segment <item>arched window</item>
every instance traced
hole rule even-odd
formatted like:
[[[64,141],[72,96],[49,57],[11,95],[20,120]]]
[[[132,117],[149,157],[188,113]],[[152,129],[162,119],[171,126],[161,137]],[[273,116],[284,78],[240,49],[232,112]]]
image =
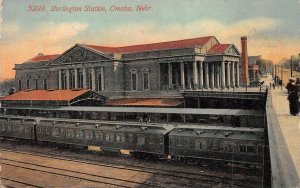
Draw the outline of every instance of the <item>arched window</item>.
[[[22,89],[22,81],[20,79],[18,82],[19,91],[23,90]]]
[[[131,74],[131,90],[133,91],[137,91],[138,89],[138,77],[137,70],[136,69],[132,69],[130,70]]]
[[[195,142],[195,149],[198,150],[206,150],[207,148],[207,142],[203,140],[197,139]]]
[[[47,90],[47,79],[45,77],[43,80],[43,84],[44,90]]]
[[[26,89],[30,89],[30,80],[28,79],[26,79]]]
[[[36,78],[35,81],[35,89],[38,90],[38,78]]]

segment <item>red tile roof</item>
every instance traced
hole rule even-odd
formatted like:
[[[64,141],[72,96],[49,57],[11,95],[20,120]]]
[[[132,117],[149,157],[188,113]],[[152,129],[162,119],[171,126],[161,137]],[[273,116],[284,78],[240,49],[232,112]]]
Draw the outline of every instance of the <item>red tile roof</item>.
[[[69,101],[89,91],[89,89],[81,89],[79,90],[23,90],[7,96],[1,99],[1,100],[6,101],[4,100],[10,101],[14,100],[21,101],[21,100],[26,101]]]
[[[157,106],[162,107],[162,106],[166,107],[167,106],[174,107],[179,105],[183,103],[183,100],[179,98],[171,98],[165,99],[167,98],[124,98],[122,99],[113,99],[107,100],[107,102],[103,105],[108,106]]]
[[[217,54],[223,53],[229,48],[230,44],[217,44],[213,46],[208,52],[209,53],[219,53]]]
[[[61,54],[56,54],[52,55],[39,55],[27,61],[30,62],[35,62],[48,61],[53,59],[60,55]]]
[[[214,37],[215,36],[205,36],[207,37],[202,37],[198,38],[188,39],[173,41],[154,43],[137,45],[118,47],[109,47],[103,46],[87,45],[83,45],[101,52],[121,53],[132,52],[149,51],[154,50],[167,49],[182,48],[189,47],[202,46],[206,44],[210,39]]]

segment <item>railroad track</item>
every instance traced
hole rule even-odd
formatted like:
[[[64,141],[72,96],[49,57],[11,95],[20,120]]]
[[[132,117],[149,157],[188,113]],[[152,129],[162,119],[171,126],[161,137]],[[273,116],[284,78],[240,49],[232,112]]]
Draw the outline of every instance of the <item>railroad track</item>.
[[[5,185],[6,188],[16,188],[21,186],[24,187],[24,186],[28,187],[28,186],[30,187],[43,188],[43,186],[41,186],[34,184],[21,181],[12,179],[10,178],[5,177],[1,177],[1,180],[5,180],[11,182],[15,184],[14,186],[12,185]]]
[[[0,160],[2,165],[5,165],[17,168],[21,168],[27,170],[31,170],[36,171],[42,173],[46,173],[55,176],[60,176],[66,178],[70,178],[81,181],[85,181],[95,183],[102,185],[102,184],[110,186],[114,186],[127,188],[139,186],[152,187],[164,187],[153,184],[148,183],[144,183],[116,178],[109,177],[97,175],[89,173],[86,173],[59,168],[36,164],[13,160],[1,158]],[[34,185],[32,184],[26,183],[30,186]],[[13,180],[17,183],[19,181]],[[86,176],[87,177],[82,177],[82,176]],[[124,184],[128,184],[129,185],[124,185]],[[35,186],[38,187],[42,187],[40,186]],[[3,177],[7,179],[9,178]],[[74,175],[69,175],[72,174]]]
[[[5,145],[6,149],[0,149],[0,151],[14,152],[17,153],[54,159],[80,163],[94,165],[119,169],[123,169],[147,173],[150,173],[154,175],[164,176],[176,178],[183,178],[188,179],[192,181],[199,181],[205,183],[213,184],[217,184],[221,183],[224,185],[250,187],[256,187],[261,183],[260,179],[255,176],[249,175],[251,176],[243,176],[234,177],[228,173],[224,175],[222,174],[205,173],[201,170],[198,172],[190,172],[178,170],[171,170],[159,168],[152,167],[147,164],[147,167],[140,165],[129,164],[125,164],[122,162],[114,162],[110,160],[109,162],[105,161],[107,159],[101,160],[97,159],[89,159],[72,155],[50,154],[48,153],[37,151],[32,152],[32,150],[26,150],[22,148],[22,151],[15,151],[15,145],[10,145],[6,147]],[[19,143],[19,140],[15,140],[13,141],[9,141],[9,144]],[[37,145],[25,144],[31,147],[35,147]],[[55,147],[53,151],[56,152],[59,147]],[[86,154],[90,154],[89,152],[85,152]],[[66,149],[62,150],[65,151]]]
[[[239,187],[239,186],[248,187],[257,187],[249,185],[249,180],[245,180],[241,182],[241,179],[233,179],[229,177],[223,177],[204,174],[187,172],[167,170],[162,169],[148,168],[141,166],[132,166],[126,165],[120,166],[116,166],[109,164],[99,164],[99,160],[98,163],[87,161],[84,159],[80,159],[72,157],[73,159],[68,158],[55,156],[56,155],[47,155],[21,151],[16,151],[4,149],[0,149],[0,151],[12,152],[15,153],[24,154],[28,155],[54,159],[67,161],[80,163],[82,164],[86,164],[112,168],[123,170],[127,170],[145,173],[149,173],[153,175],[163,176],[170,177],[176,179],[184,178],[194,182],[200,182],[205,184],[214,185],[219,184],[231,186],[233,185]],[[45,167],[49,168],[49,167],[38,164],[22,162],[23,164],[39,166],[40,167]],[[74,173],[79,173],[77,172],[58,168],[50,167],[51,168],[57,170],[63,170]],[[96,176],[92,174],[85,173],[81,173],[81,175],[89,175],[95,177],[99,177],[104,178],[106,177]],[[150,186],[154,187],[157,186],[162,187],[162,185],[144,184],[146,186]],[[4,159],[2,156],[2,160],[17,162],[9,159]],[[136,182],[129,182],[132,183],[138,183]]]

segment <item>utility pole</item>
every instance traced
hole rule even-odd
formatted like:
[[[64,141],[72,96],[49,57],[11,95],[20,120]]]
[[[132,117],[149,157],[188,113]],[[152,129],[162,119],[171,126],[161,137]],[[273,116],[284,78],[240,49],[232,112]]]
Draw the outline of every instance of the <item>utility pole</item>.
[[[281,65],[281,91],[283,88],[283,65]]]
[[[293,77],[293,68],[292,64],[293,66],[293,61],[291,57],[291,62],[290,66],[291,70],[290,68],[291,73],[290,71],[291,77]]]

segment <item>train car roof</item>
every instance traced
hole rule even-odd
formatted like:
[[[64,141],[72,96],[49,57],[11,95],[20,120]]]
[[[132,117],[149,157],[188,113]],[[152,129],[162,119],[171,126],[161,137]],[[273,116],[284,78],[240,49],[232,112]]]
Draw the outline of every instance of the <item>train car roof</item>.
[[[173,127],[172,125],[162,124],[153,124],[139,123],[141,124],[135,123],[131,123],[123,124],[125,123],[116,122],[100,121],[102,122],[95,121],[91,121],[73,120],[69,120],[45,119],[41,119],[39,126],[49,126],[56,127],[82,129],[90,129],[102,131],[118,131],[136,132],[157,133],[163,133],[163,134],[167,133],[174,128]],[[52,123],[55,122],[54,124]]]
[[[198,115],[196,114],[202,115],[200,114],[213,115],[224,115],[245,116],[249,115],[254,116],[264,116],[264,111],[262,110],[257,110],[235,109],[212,109],[208,108],[204,109],[198,108],[161,108],[139,107],[93,107],[73,106],[67,106],[69,107],[49,108],[39,108],[17,107],[6,107],[9,109],[24,109],[39,110],[60,111],[71,111],[92,112],[118,112],[123,113],[121,112],[128,113],[150,113],[171,114],[193,114]]]
[[[238,127],[238,128],[219,126],[179,126],[175,128],[168,134],[171,136],[189,137],[210,138],[230,139],[245,140],[263,140],[263,134],[264,130],[261,128],[254,128]]]

